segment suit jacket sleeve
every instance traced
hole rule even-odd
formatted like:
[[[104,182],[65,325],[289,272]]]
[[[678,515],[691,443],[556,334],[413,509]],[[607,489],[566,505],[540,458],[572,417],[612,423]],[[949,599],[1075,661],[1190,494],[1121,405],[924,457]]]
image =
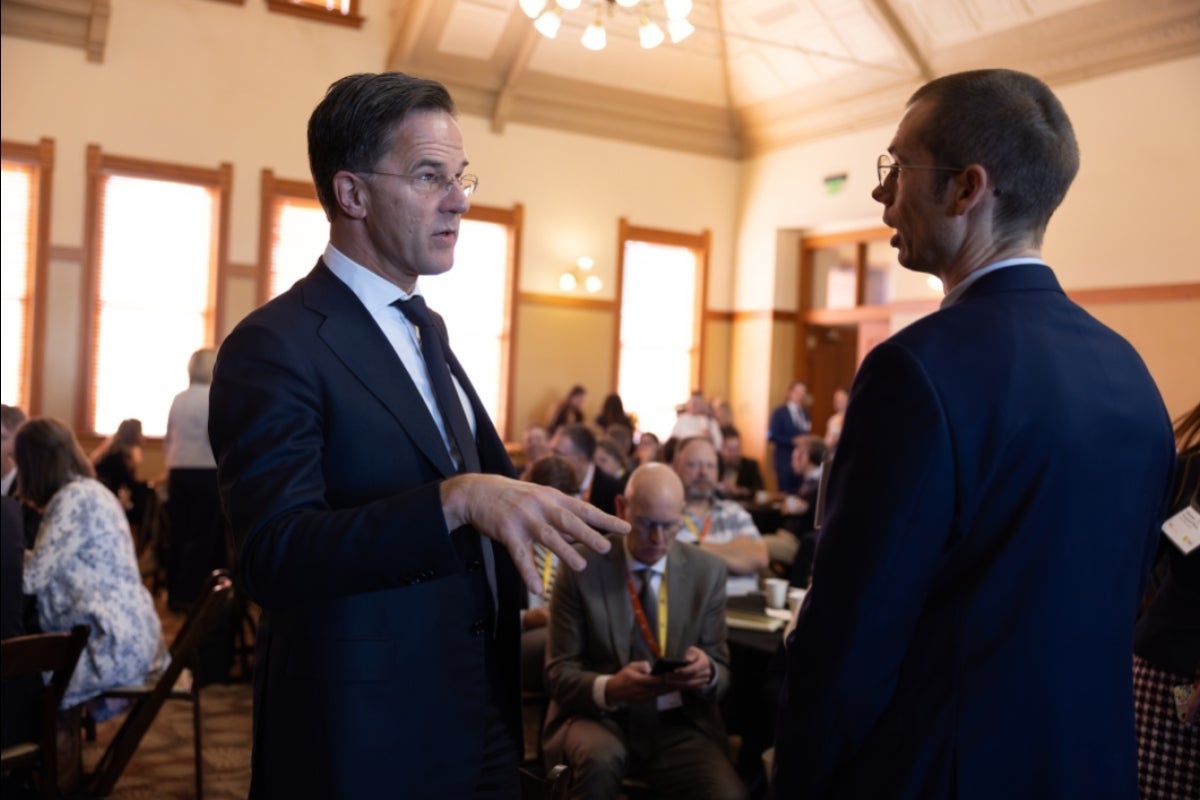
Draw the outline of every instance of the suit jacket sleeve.
[[[777,407],[770,415],[767,439],[774,444],[789,447],[793,446],[793,440],[797,433],[786,405]]]
[[[950,538],[954,508],[953,467],[948,425],[932,381],[908,350],[890,341],[877,346],[863,363],[837,455],[830,474],[829,505],[816,556],[812,586],[788,644],[787,670],[777,730],[776,780],[780,796],[823,797],[889,703],[898,673],[930,588],[931,577]]]
[[[210,437],[218,463],[223,504],[238,545],[241,567],[250,594],[265,608],[285,608],[325,601],[335,597],[400,586],[463,571],[445,526],[436,474],[420,464],[398,433],[382,432],[359,419],[388,411],[330,365],[334,362],[317,339],[300,330],[283,336],[278,325],[242,324],[226,340],[220,349],[210,393]],[[357,425],[358,442],[340,432]]]
[[[600,714],[604,711],[593,702],[592,689],[595,680],[601,675],[616,673],[623,665],[619,656],[608,647],[601,645],[607,635],[607,624],[599,631],[588,625],[587,603],[604,603],[603,593],[583,589],[581,584],[586,581],[593,587],[601,586],[600,574],[606,565],[601,558],[589,557],[588,569],[578,572],[560,567],[557,572],[550,604],[546,670],[546,691],[568,713]]]

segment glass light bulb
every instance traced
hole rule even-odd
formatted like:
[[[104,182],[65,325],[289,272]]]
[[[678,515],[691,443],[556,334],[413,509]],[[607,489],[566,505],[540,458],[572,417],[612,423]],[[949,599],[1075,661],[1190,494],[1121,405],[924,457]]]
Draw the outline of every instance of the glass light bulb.
[[[560,9],[554,9],[546,11],[540,15],[534,23],[534,27],[544,36],[551,39],[555,38],[561,24],[562,16]]]
[[[581,0],[556,0],[557,5],[564,11],[572,11],[578,9],[581,3]]]
[[[544,9],[546,4],[546,0],[519,0],[520,9],[530,18],[535,20]]]
[[[583,46],[589,50],[598,51],[605,49],[606,45],[606,31],[601,19],[598,14],[594,21],[588,25],[583,34],[581,40]]]
[[[642,0],[616,0],[616,4],[624,8],[632,8],[638,5]]]
[[[577,282],[575,275],[569,272],[565,272],[560,275],[558,282],[558,285],[561,290],[568,291],[574,290],[576,288]]]
[[[577,260],[577,264],[580,269],[586,271],[592,269],[594,265],[594,260],[588,256],[582,256]]]
[[[639,28],[639,38],[641,46],[645,49],[653,49],[664,42],[665,36],[659,25],[644,16]]]
[[[589,275],[585,280],[585,288],[590,293],[597,293],[602,287],[602,281],[597,275]]]
[[[668,31],[672,43],[677,43],[685,39],[695,32],[695,27],[686,19],[671,19],[668,23]]]
[[[692,0],[664,0],[664,8],[669,20],[685,19],[693,9],[693,4]]]

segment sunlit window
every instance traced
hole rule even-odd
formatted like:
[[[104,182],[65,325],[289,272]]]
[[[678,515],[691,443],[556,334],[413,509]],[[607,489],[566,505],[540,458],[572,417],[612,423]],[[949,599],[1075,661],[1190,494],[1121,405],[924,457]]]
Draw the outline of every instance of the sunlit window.
[[[618,391],[628,412],[636,416],[639,430],[652,432],[665,440],[676,422],[676,408],[699,383],[700,324],[703,265],[706,253],[702,237],[684,237],[662,233],[657,239],[681,238],[685,244],[675,244],[641,240],[652,237],[634,232],[631,237],[621,236],[624,242],[622,275]]]
[[[264,302],[282,293],[311,271],[324,249],[329,237],[329,224],[311,183],[276,179],[271,171],[264,170],[262,183],[263,203],[262,210],[264,227],[259,237],[267,246],[265,257],[266,270],[260,279],[260,301]]]
[[[210,184],[108,173],[100,175],[93,284],[91,363],[87,423],[93,432],[112,433],[123,418],[140,418],[146,436],[163,436],[172,398],[187,385],[186,365],[192,352],[213,342],[220,229],[220,210],[224,197],[217,172],[213,171]]]
[[[34,410],[31,402],[34,365],[36,299],[39,272],[43,273],[47,254],[41,241],[45,223],[42,217],[48,207],[49,180],[53,159],[53,141],[44,139],[38,146],[4,142],[0,179],[0,336],[0,402],[21,407],[31,414]]]
[[[270,11],[295,15],[317,21],[360,27],[364,20],[360,13],[360,0],[267,0],[267,6]]]

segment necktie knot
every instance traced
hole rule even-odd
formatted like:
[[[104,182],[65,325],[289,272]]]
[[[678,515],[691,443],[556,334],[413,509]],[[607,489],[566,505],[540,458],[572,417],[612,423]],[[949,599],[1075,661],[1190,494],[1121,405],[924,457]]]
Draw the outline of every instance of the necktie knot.
[[[393,303],[404,315],[411,322],[419,328],[432,327],[433,321],[422,295],[413,295],[407,300],[398,300]]]

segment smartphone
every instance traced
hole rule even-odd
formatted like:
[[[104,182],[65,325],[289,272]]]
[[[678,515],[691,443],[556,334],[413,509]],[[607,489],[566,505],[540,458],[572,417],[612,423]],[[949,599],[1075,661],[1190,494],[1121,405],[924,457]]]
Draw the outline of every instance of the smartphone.
[[[686,666],[689,662],[682,659],[660,658],[652,665],[652,675],[661,676]]]

